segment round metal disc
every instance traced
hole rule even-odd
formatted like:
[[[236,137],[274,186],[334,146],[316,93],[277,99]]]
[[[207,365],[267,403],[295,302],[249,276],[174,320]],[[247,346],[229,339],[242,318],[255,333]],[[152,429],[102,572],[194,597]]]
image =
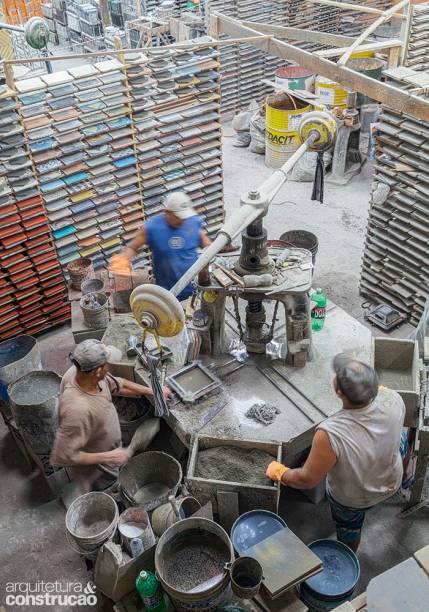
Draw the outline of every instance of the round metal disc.
[[[144,284],[135,288],[131,294],[130,299],[130,304],[133,315],[140,326],[145,329],[151,332],[155,332],[162,337],[171,337],[176,335],[181,332],[184,326],[185,318],[183,309],[177,298],[164,288],[151,284]],[[149,326],[146,321],[150,321]]]

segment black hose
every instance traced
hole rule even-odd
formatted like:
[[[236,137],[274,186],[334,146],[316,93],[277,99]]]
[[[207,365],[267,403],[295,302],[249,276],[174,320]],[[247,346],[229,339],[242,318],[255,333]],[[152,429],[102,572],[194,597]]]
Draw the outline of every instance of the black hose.
[[[319,151],[317,155],[316,169],[314,178],[312,195],[310,200],[316,200],[323,204],[324,188],[324,169],[323,152]]]

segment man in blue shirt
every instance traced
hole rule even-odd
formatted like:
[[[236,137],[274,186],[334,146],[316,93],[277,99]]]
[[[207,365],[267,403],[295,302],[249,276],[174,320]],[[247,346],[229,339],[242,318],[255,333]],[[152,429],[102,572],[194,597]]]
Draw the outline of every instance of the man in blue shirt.
[[[164,202],[165,210],[146,221],[130,244],[112,259],[112,269],[123,267],[130,264],[140,248],[146,244],[152,249],[153,267],[156,284],[168,289],[172,288],[176,283],[198,258],[198,249],[206,247],[212,242],[202,228],[202,220],[193,209],[191,199],[183,192],[173,192],[167,196]],[[177,298],[183,300],[192,294],[193,289],[190,283]]]

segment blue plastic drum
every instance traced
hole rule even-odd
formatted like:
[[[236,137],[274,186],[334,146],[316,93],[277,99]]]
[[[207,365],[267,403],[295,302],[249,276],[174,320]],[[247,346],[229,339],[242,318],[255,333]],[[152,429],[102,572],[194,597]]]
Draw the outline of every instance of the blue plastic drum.
[[[254,510],[241,515],[234,523],[231,530],[231,539],[235,550],[239,555],[243,555],[247,549],[259,543],[285,527],[286,523],[277,514],[264,510]]]
[[[320,601],[320,610],[331,609],[326,603],[336,601],[336,605],[345,600],[352,594],[356,587],[360,577],[360,565],[357,557],[351,549],[339,541],[326,539],[322,539],[309,544],[309,548],[321,559],[324,569],[304,582],[301,586],[301,597],[309,603]]]

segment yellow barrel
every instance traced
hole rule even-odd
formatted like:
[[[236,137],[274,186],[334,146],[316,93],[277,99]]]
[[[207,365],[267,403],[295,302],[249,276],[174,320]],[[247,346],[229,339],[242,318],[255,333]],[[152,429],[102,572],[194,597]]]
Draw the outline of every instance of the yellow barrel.
[[[266,143],[265,154],[265,161],[268,166],[272,168],[277,168],[283,165],[299,147],[301,143],[299,138],[298,129],[300,121],[304,114],[312,110],[312,106],[302,101],[283,92],[280,92],[266,98],[266,122],[265,139]]]
[[[340,107],[345,108],[348,91],[339,84],[318,74],[315,81],[315,94],[326,106],[333,107]]]

